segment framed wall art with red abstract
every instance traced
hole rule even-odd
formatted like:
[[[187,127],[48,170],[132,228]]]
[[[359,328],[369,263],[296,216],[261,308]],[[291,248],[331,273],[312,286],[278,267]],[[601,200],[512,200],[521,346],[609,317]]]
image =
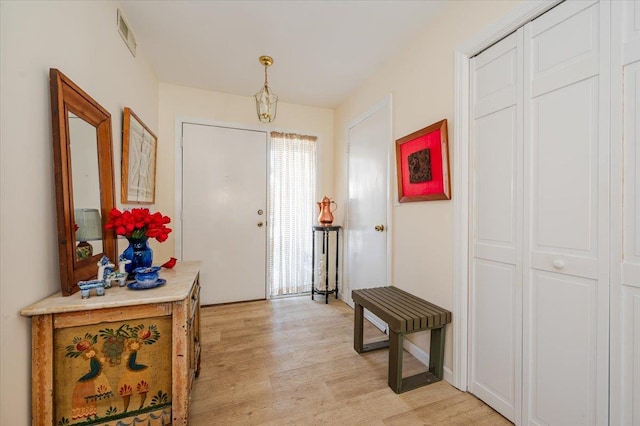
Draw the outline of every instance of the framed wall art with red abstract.
[[[396,141],[397,182],[399,202],[427,201],[432,200],[443,200],[451,198],[449,168],[447,121],[446,119],[419,130]]]

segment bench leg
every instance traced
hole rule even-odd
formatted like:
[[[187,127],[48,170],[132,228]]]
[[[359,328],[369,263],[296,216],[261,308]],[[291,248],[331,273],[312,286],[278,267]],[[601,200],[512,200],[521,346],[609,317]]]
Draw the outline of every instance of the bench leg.
[[[430,348],[429,367],[429,371],[440,380],[443,378],[443,365],[444,357],[445,335],[445,326],[431,330]]]
[[[444,345],[445,337],[445,326],[434,329],[431,329],[431,342],[429,364],[429,370],[403,379],[402,377],[403,355],[403,333],[396,333],[392,330],[389,330],[389,339],[390,343],[388,373],[388,386],[396,393],[401,393],[442,380],[443,374]]]
[[[364,307],[354,302],[355,307],[354,318],[354,347],[355,351],[361,354],[362,353],[368,352],[389,347],[389,340],[380,341],[364,344],[364,340],[363,336],[364,330]]]
[[[390,329],[389,330],[389,351],[388,374],[388,386],[396,393],[402,393],[402,373],[403,351],[403,336],[401,333],[397,333]]]
[[[355,351],[359,353],[363,353],[363,328],[364,310],[362,306],[356,303],[355,303],[354,326],[354,347]]]

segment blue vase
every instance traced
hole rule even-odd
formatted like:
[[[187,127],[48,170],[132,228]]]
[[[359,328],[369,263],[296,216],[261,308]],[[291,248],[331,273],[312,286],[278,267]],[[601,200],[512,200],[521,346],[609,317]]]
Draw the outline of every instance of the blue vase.
[[[125,267],[126,272],[128,273],[130,278],[132,278],[134,274],[134,270],[137,268],[147,268],[152,265],[153,257],[153,252],[148,243],[148,237],[142,238],[127,238],[129,245],[124,251],[122,256],[126,259],[131,260],[131,263],[127,264]]]

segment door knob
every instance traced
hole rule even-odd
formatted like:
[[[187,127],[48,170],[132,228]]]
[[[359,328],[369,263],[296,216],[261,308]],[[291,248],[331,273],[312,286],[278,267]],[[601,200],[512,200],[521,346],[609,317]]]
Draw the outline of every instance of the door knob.
[[[385,228],[384,225],[380,224],[381,225],[377,225],[374,227],[375,231],[382,232],[383,232]]]
[[[263,226],[263,222],[258,222],[257,225],[258,227],[262,227]]]

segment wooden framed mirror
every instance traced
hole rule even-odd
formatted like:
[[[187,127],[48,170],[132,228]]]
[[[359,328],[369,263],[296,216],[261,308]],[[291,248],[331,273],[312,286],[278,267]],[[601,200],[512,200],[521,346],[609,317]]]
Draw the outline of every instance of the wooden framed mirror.
[[[114,233],[104,229],[110,211],[115,205],[114,179],[111,122],[111,115],[91,97],[57,69],[50,69],[50,82],[57,217],[60,280],[62,295],[67,296],[79,291],[78,282],[95,278],[97,274],[97,264],[104,254],[114,262],[116,255],[116,241]]]

